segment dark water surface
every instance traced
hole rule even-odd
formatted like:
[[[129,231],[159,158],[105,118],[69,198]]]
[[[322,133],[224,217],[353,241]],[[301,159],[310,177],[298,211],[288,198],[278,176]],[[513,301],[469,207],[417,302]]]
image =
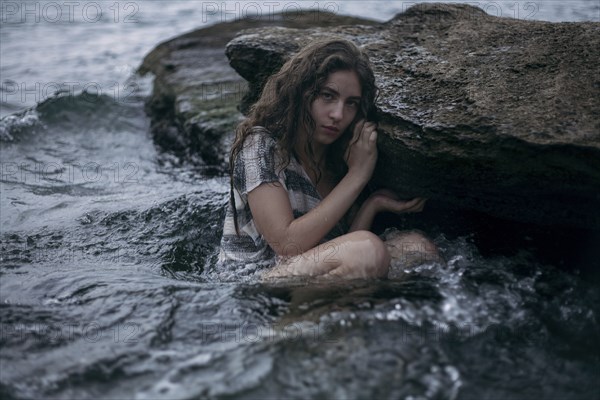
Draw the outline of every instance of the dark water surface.
[[[590,399],[599,397],[600,359],[600,289],[576,273],[541,264],[525,251],[509,256],[480,256],[470,235],[456,238],[435,237],[449,265],[424,264],[408,269],[408,279],[322,285],[304,282],[260,283],[255,266],[217,270],[215,264],[229,180],[202,167],[201,161],[179,159],[153,144],[142,105],[151,83],[131,76],[145,54],[161,41],[208,23],[222,22],[223,15],[202,12],[202,1],[190,1],[96,2],[105,13],[98,22],[81,18],[59,23],[15,14],[6,18],[6,4],[33,7],[65,2],[2,1],[0,32],[0,205],[0,399],[26,398],[89,399],[295,398],[358,399],[372,398],[441,399]],[[553,21],[598,21],[599,6],[595,0],[545,1],[533,2],[476,2],[490,14]],[[413,3],[378,1],[312,2],[296,2],[305,7],[335,7],[333,11],[385,20]],[[50,96],[55,86],[69,89],[62,96],[33,107]],[[87,86],[100,97],[81,92]],[[124,18],[132,15],[136,23],[125,23]]]
[[[229,183],[225,176],[210,176],[193,162],[183,162],[154,146],[143,110],[143,96],[133,97],[129,103],[82,95],[55,98],[24,115],[3,120],[1,200],[0,273],[0,398],[141,398],[397,398],[482,399],[515,398],[580,399],[598,396],[600,290],[577,275],[539,264],[524,251],[511,257],[482,258],[468,236],[450,240],[441,235],[435,239],[448,261],[448,266],[427,263],[408,269],[408,279],[322,285],[299,282],[261,283],[252,264],[240,270],[216,270],[215,259]]]

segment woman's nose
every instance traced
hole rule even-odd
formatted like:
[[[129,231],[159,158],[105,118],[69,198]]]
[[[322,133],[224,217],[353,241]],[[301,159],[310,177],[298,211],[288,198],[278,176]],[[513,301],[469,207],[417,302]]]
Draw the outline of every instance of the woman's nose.
[[[342,119],[343,115],[343,103],[341,102],[337,102],[333,104],[332,105],[329,113],[330,118],[337,121]]]

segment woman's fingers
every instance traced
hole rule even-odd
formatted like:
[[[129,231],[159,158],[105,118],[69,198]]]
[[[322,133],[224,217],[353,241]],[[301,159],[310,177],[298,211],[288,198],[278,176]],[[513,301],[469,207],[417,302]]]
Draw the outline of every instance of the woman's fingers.
[[[366,122],[363,126],[362,133],[361,137],[362,137],[364,143],[369,145],[372,141],[373,137],[373,132],[376,135],[376,124],[372,122]],[[376,140],[376,136],[375,137]]]
[[[358,121],[356,125],[353,133],[353,137],[351,143],[355,143],[356,141],[360,139],[362,133],[366,122],[364,119],[362,119]]]
[[[393,204],[390,211],[393,211],[403,213],[419,212],[423,210],[425,203],[428,200],[425,198],[415,198],[409,201],[396,200],[390,199]]]
[[[406,212],[419,212],[423,210],[424,206],[425,203],[427,199],[425,198],[416,198],[412,200],[407,204],[408,206],[405,211]]]
[[[376,204],[379,211],[386,211],[398,213],[406,213],[419,212],[423,210],[425,204],[428,199],[420,197],[414,198],[410,200],[400,200],[396,194],[396,193],[388,189],[379,189],[371,194],[371,197]]]
[[[358,142],[362,142],[362,144],[369,145],[376,141],[377,136],[376,129],[377,125],[373,122],[369,122],[364,119],[360,119],[357,123],[354,129],[353,136],[351,142],[353,144]]]
[[[373,130],[369,138],[369,143],[372,144],[376,143],[377,139],[377,131],[375,130]]]
[[[357,123],[354,129],[354,136],[347,149],[346,154],[346,163],[350,171],[353,171],[354,175],[366,180],[370,179],[377,159],[377,146],[376,144],[377,134],[375,130],[376,125],[372,122],[368,122],[361,118]]]
[[[344,156],[346,162],[348,162],[352,148],[360,139],[361,134],[365,121],[366,120],[362,119],[357,122],[357,123],[354,128],[353,134]]]

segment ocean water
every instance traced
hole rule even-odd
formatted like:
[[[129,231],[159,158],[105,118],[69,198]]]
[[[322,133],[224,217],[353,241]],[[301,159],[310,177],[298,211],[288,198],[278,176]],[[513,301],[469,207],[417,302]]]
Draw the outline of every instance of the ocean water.
[[[42,2],[1,0],[0,31],[0,167],[0,398],[122,399],[259,398],[332,398],[483,399],[516,398],[575,399],[597,398],[600,369],[600,289],[575,273],[542,264],[524,250],[511,256],[481,256],[469,235],[450,239],[440,232],[434,237],[449,265],[425,262],[407,269],[407,279],[323,285],[300,282],[261,283],[252,264],[241,270],[215,269],[215,260],[228,188],[227,177],[170,154],[152,141],[143,105],[151,89],[151,79],[134,75],[143,58],[157,43],[207,24],[230,20],[247,14],[310,8],[385,20],[410,6],[410,2],[253,2],[146,1]],[[474,2],[492,15],[551,21],[600,21],[597,1],[554,1],[520,2]]]
[[[107,94],[121,101],[126,100],[133,90],[141,90],[136,86],[128,85],[128,79],[141,62],[142,58],[160,42],[208,24],[229,21],[251,15],[266,17],[270,11],[285,12],[301,9],[332,12],[363,17],[383,21],[419,2],[411,1],[300,1],[252,2],[236,1],[216,2],[189,0],[171,1],[114,1],[110,0],[74,2],[34,1],[2,1],[0,11],[0,75],[0,117],[28,108],[49,97],[58,90],[73,94],[86,90],[93,93]],[[559,21],[600,21],[600,6],[596,0],[540,0],[536,1],[466,1],[453,3],[466,3],[479,7],[491,15],[529,20]]]

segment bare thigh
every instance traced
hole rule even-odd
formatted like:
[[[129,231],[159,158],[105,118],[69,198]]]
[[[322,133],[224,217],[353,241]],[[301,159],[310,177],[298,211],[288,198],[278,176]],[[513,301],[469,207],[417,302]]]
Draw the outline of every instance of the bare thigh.
[[[372,233],[367,231],[357,231],[339,237],[316,247],[302,254],[283,260],[265,274],[263,278],[273,278],[297,276],[328,278],[354,279],[363,278],[374,278],[387,276],[390,260],[390,256],[387,249],[382,240]]]

